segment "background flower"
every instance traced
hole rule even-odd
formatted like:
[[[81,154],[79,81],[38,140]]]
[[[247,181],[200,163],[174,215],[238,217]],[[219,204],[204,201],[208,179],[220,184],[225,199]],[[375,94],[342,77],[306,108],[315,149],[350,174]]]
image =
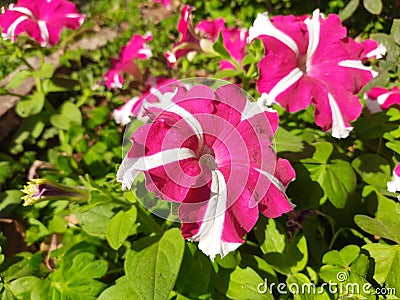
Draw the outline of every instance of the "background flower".
[[[311,19],[307,17],[281,16],[269,18],[267,14],[259,14],[250,30],[249,41],[258,38],[263,42],[265,49],[265,55],[259,63],[260,76],[258,82],[258,89],[267,103],[277,102],[290,112],[295,112],[307,108],[311,103],[315,107],[315,123],[324,129],[332,131],[332,136],[338,138],[346,138],[352,129],[350,122],[354,121],[360,115],[362,107],[356,95],[364,85],[376,75],[370,68],[363,65],[361,61],[361,54],[364,50],[362,45],[346,37],[346,28],[342,26],[338,16],[332,14],[325,18],[320,15],[319,10],[315,10]]]
[[[112,67],[104,76],[106,80],[105,85],[109,88],[122,88],[123,82],[123,78],[122,73],[131,74],[137,78],[141,78],[141,73],[136,64],[135,59],[145,60],[152,57],[152,53],[151,48],[146,44],[152,40],[152,36],[150,32],[149,32],[144,35],[137,34],[133,35],[131,39],[127,45],[123,46],[119,55],[118,59],[112,59]]]
[[[364,97],[366,101],[366,105],[368,109],[369,109],[371,113],[375,113],[381,111],[383,109],[387,109],[391,106],[396,105],[400,105],[400,89],[395,86],[391,89],[388,89],[380,87],[374,87],[364,94]]]
[[[84,20],[84,15],[79,14],[74,4],[65,0],[36,0],[32,1],[26,0],[20,0],[14,5],[10,5],[0,17],[0,25],[2,28],[2,35],[4,39],[10,39],[13,43],[17,36],[25,32],[32,38],[37,41],[43,46],[53,46],[59,42],[61,30],[65,27],[71,29],[78,29],[82,24]]]

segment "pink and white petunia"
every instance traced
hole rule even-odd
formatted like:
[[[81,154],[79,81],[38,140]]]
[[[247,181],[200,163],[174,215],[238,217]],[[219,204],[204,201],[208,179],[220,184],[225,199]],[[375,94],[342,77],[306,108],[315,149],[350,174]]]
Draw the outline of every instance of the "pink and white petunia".
[[[5,39],[10,39],[13,43],[16,39],[16,37],[23,33],[27,33],[30,37],[38,42],[43,46],[53,46],[59,42],[61,32],[64,27],[75,30],[81,26],[84,20],[84,15],[80,14],[74,4],[66,0],[20,0],[15,4],[10,5],[0,16],[0,25],[2,28],[2,37]]]
[[[393,193],[398,192],[400,191],[400,162],[393,171],[393,180],[387,183],[387,189],[388,191]],[[398,198],[400,201],[400,196]]]
[[[376,74],[372,69],[362,64],[361,57],[364,47],[350,38],[346,37],[347,32],[337,15],[330,15],[325,18],[316,9],[311,17],[277,16],[269,19],[268,14],[259,14],[249,32],[249,42],[256,38],[263,42],[265,50],[265,55],[259,63],[260,76],[258,82],[258,89],[264,100],[268,103],[278,103],[288,111],[293,112],[305,109],[312,104],[315,109],[315,123],[324,130],[332,132],[332,136],[336,138],[346,138],[352,129],[350,123],[358,118],[362,109],[361,103],[356,95],[364,85],[370,81]]]
[[[276,112],[263,111],[256,103],[248,101],[237,86],[230,84],[218,88],[214,91],[207,86],[199,85],[188,89],[180,85],[161,102],[152,104],[146,107],[146,113],[152,122],[137,129],[131,138],[132,146],[118,170],[117,178],[124,188],[131,188],[133,182],[139,173],[144,173],[148,189],[163,200],[179,203],[179,217],[182,223],[181,232],[186,239],[199,242],[199,248],[212,259],[218,254],[222,257],[239,247],[243,242],[243,236],[253,228],[261,212],[268,217],[275,218],[293,209],[285,193],[286,187],[295,177],[294,171],[288,161],[276,157],[273,147],[272,140],[279,121]]]
[[[241,28],[229,27],[231,28],[224,28],[220,31],[222,31],[223,44],[226,49],[233,59],[241,66],[242,61],[246,54],[245,48],[247,44],[248,30]],[[220,64],[220,70],[229,69],[237,69],[231,61],[222,60]]]
[[[176,80],[162,77],[157,77],[155,78],[150,76],[147,81],[146,88],[145,92],[139,97],[134,97],[130,99],[124,104],[113,111],[112,115],[116,123],[122,125],[126,125],[131,122],[131,118],[135,118],[144,121],[142,122],[146,122],[150,119],[144,115],[144,109],[143,105],[145,101],[149,103],[160,102],[162,101],[165,93],[169,92],[173,92],[175,85],[170,84],[177,81]]]
[[[394,86],[391,90],[380,87],[375,87],[370,90],[364,94],[364,98],[366,101],[366,105],[368,109],[371,113],[376,113],[382,111],[382,109],[387,109],[394,105],[400,105],[400,90],[398,87]]]
[[[142,77],[135,61],[135,59],[145,60],[152,57],[152,53],[151,48],[146,44],[152,40],[152,36],[150,31],[143,36],[139,34],[135,34],[128,43],[127,45],[123,46],[119,55],[118,59],[112,59],[112,68],[104,75],[105,79],[105,85],[111,89],[122,88],[123,82],[123,78],[122,73],[130,74],[138,78]]]
[[[362,53],[361,54],[361,61],[365,61],[369,59],[381,59],[386,54],[387,50],[383,45],[384,44],[379,44],[375,41],[370,39],[368,39],[364,41],[363,40],[362,44],[364,48]]]
[[[172,9],[171,8],[171,4],[172,0],[154,0],[152,1],[156,3],[160,3],[168,10]]]

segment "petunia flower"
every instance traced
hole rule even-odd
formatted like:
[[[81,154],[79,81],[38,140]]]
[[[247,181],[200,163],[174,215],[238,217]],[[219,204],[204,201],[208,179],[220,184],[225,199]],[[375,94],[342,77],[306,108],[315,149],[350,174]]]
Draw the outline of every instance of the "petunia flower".
[[[118,59],[112,59],[112,67],[104,76],[106,80],[105,84],[108,88],[113,89],[118,88],[122,88],[123,82],[123,78],[122,73],[130,74],[138,78],[142,77],[135,61],[135,59],[145,60],[151,57],[152,53],[151,48],[146,44],[152,40],[152,36],[150,32],[149,32],[142,36],[139,34],[135,34],[128,43],[127,45],[123,46],[119,55]]]
[[[179,217],[182,223],[181,230],[183,236],[188,240],[199,242],[199,248],[213,260],[218,253],[222,258],[242,244],[244,235],[252,229],[256,222],[260,212],[268,217],[275,218],[293,209],[285,194],[286,187],[295,177],[294,171],[287,160],[277,158],[273,149],[272,139],[278,124],[277,112],[262,111],[257,104],[249,101],[237,86],[230,84],[213,90],[203,84],[187,89],[180,85],[171,93],[167,93],[163,102],[150,104],[146,108],[146,113],[152,122],[137,129],[131,137],[132,146],[123,161],[117,173],[117,178],[124,188],[131,188],[133,182],[139,173],[144,173],[146,180],[146,188],[165,201],[179,203]]]
[[[387,50],[383,45],[384,44],[378,44],[376,41],[369,39],[362,41],[363,47],[363,51],[361,54],[361,61],[365,61],[369,59],[381,59],[386,54]]]
[[[67,200],[77,202],[85,201],[89,201],[91,197],[90,191],[84,187],[76,186],[69,186],[54,182],[50,180],[43,178],[37,178],[33,179],[27,183],[22,190],[26,195],[22,197],[24,201],[24,206],[31,205],[42,201],[51,200]]]
[[[392,193],[399,192],[400,190],[400,162],[393,171],[393,180],[387,183],[387,190]],[[398,198],[400,201],[400,196]]]
[[[315,10],[311,18],[304,16],[300,17],[288,16],[278,16],[271,18],[266,14],[259,14],[249,32],[249,42],[256,38],[263,42],[265,50],[265,55],[259,63],[260,76],[257,85],[260,93],[267,104],[278,103],[289,112],[294,112],[305,109],[312,104],[315,110],[314,114],[316,124],[326,131],[331,131],[334,138],[346,138],[352,129],[350,123],[358,118],[362,109],[361,103],[356,95],[364,85],[370,81],[376,74],[371,68],[363,65],[361,59],[361,54],[364,49],[362,45],[346,37],[346,28],[341,25],[340,17],[332,14],[325,18],[319,14],[319,10]]]
[[[158,3],[162,3],[163,6],[168,10],[172,9],[171,8],[171,4],[172,0],[152,0],[153,2]]]
[[[84,15],[80,14],[74,4],[66,0],[20,0],[14,5],[9,5],[0,16],[0,25],[2,28],[2,38],[9,39],[14,42],[17,36],[23,33],[27,33],[30,37],[38,42],[43,46],[53,46],[59,42],[61,32],[64,27],[75,30],[81,26],[84,20]]]
[[[364,98],[366,101],[366,105],[371,113],[376,113],[382,111],[382,109],[387,109],[391,106],[396,105],[400,105],[400,90],[398,87],[394,86],[391,90],[380,87],[375,87],[370,90],[364,94]]]
[[[233,59],[241,66],[242,61],[246,54],[245,49],[247,42],[248,34],[248,30],[241,28],[230,27],[232,28],[224,28],[220,31],[222,32],[223,44],[226,49]],[[228,69],[236,69],[232,62],[224,60],[221,60],[220,67],[221,70]]]
[[[176,79],[167,78],[163,77],[154,77],[150,76],[147,81],[146,88],[145,92],[139,97],[134,97],[130,99],[124,104],[114,110],[112,114],[114,119],[116,123],[122,125],[126,125],[130,122],[132,117],[136,118],[145,122],[148,122],[148,117],[144,116],[144,111],[143,104],[145,100],[149,103],[159,102],[163,100],[163,95],[168,92],[173,92],[175,86],[170,83],[176,82]]]

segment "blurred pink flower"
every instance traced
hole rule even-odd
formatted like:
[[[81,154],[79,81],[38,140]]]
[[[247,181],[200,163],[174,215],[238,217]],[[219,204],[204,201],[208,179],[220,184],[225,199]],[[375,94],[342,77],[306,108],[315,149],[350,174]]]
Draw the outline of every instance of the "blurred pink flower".
[[[388,191],[393,193],[398,192],[400,191],[400,162],[393,171],[393,180],[387,183],[387,189]],[[400,200],[400,196],[398,196],[399,201]]]
[[[391,106],[396,105],[400,105],[400,90],[398,87],[394,86],[391,90],[380,87],[375,87],[370,90],[364,94],[364,98],[366,101],[366,105],[371,113],[376,113],[382,111],[382,109],[387,109]]]
[[[363,46],[363,50],[361,54],[361,60],[364,61],[374,58],[377,59],[383,58],[383,57],[386,53],[387,49],[382,45],[384,44],[378,44],[376,41],[369,39],[362,41]]]
[[[53,46],[59,41],[61,32],[64,27],[76,30],[81,26],[84,20],[84,15],[80,14],[74,4],[66,0],[20,0],[14,5],[9,5],[0,16],[0,25],[2,28],[2,38],[9,39],[14,42],[17,36],[25,32],[32,38],[38,42],[43,46]]]
[[[279,16],[269,18],[267,14],[259,14],[249,32],[249,42],[256,38],[260,39],[263,43],[265,48],[265,55],[259,63],[260,76],[258,82],[258,89],[267,105],[274,103],[278,103],[290,112],[294,112],[305,109],[312,103],[315,110],[314,114],[316,124],[326,131],[331,131],[334,138],[346,138],[352,129],[350,123],[358,118],[362,109],[361,103],[356,95],[364,85],[370,81],[377,74],[371,68],[363,65],[361,59],[361,54],[364,49],[362,45],[346,37],[347,31],[342,25],[338,16],[332,14],[325,18],[319,14],[319,10],[315,10],[311,18],[307,17]]]
[[[152,56],[152,52],[150,47],[146,44],[152,40],[152,36],[150,32],[143,36],[139,34],[135,34],[128,43],[127,45],[123,46],[119,55],[118,59],[112,59],[112,67],[104,76],[106,80],[105,84],[109,89],[116,88],[122,88],[123,82],[123,78],[122,73],[131,74],[137,78],[141,78],[141,74],[136,64],[135,59],[146,60]]]
[[[164,200],[180,203],[179,216],[182,223],[181,232],[186,239],[199,242],[199,248],[212,259],[218,254],[222,257],[234,250],[243,243],[243,236],[252,229],[258,219],[260,212],[268,217],[275,218],[293,209],[285,193],[286,187],[296,176],[288,160],[277,158],[273,148],[272,140],[279,121],[276,112],[263,111],[257,104],[246,99],[240,88],[231,84],[219,87],[215,92],[206,86],[195,86],[188,90],[181,85],[162,102],[149,105],[146,112],[152,123],[143,125],[134,132],[131,138],[132,146],[118,170],[117,178],[124,188],[130,188],[137,175],[143,171],[148,189]]]
[[[242,28],[236,28],[233,27],[229,28],[223,28],[222,30],[223,44],[224,46],[235,61],[241,66],[242,61],[246,54],[245,49],[247,42],[248,34],[249,34],[247,30]],[[226,60],[222,60],[220,64],[220,70],[229,69],[237,69],[232,62]]]
[[[168,10],[170,10],[171,6],[171,4],[172,0],[152,0],[153,2],[158,3],[162,3],[163,6]]]

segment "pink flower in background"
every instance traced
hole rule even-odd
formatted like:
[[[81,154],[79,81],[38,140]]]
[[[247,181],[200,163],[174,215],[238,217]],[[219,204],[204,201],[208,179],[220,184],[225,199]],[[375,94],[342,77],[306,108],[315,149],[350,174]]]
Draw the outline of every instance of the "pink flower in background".
[[[32,38],[38,42],[43,46],[53,46],[59,41],[61,32],[64,27],[76,30],[81,26],[84,20],[84,15],[79,14],[77,9],[73,3],[65,0],[19,0],[16,5],[11,5],[5,9],[4,13],[0,15],[0,25],[2,28],[2,38],[9,39],[14,42],[17,36],[23,33],[27,33]]]
[[[246,54],[245,49],[247,44],[248,32],[246,29],[240,28],[236,28],[233,27],[229,28],[223,28],[222,30],[223,44],[224,46],[235,61],[240,65],[241,65],[243,59]],[[222,60],[220,64],[220,70],[229,69],[237,69],[230,61]]]
[[[165,93],[170,93],[174,91],[175,85],[170,84],[177,81],[169,78],[159,77],[155,78],[151,76],[147,81],[146,88],[145,92],[139,97],[134,97],[129,100],[123,105],[114,110],[112,114],[114,119],[116,123],[122,125],[126,125],[130,122],[132,117],[136,118],[145,122],[148,121],[148,117],[144,116],[144,107],[143,105],[145,101],[149,103],[161,102]]]
[[[171,6],[171,4],[172,0],[153,0],[153,2],[158,3],[162,3],[163,6],[168,10],[170,10]]]
[[[252,229],[258,218],[260,212],[269,217],[277,217],[291,210],[292,206],[285,195],[286,186],[294,179],[295,173],[287,160],[277,158],[273,150],[272,139],[279,122],[276,112],[262,111],[257,104],[246,99],[239,88],[231,84],[220,87],[215,91],[205,86],[195,86],[188,90],[180,85],[163,102],[150,104],[146,109],[146,113],[152,122],[137,129],[131,138],[132,146],[118,171],[117,178],[124,188],[130,188],[137,175],[144,172],[147,188],[164,200],[180,203],[179,216],[182,223],[181,232],[186,239],[199,242],[199,248],[212,259],[218,254],[222,257],[234,250],[243,243],[243,236]]]
[[[142,37],[140,34],[135,34],[128,43],[127,45],[123,46],[119,55],[119,59],[113,59],[112,62],[113,67],[107,72],[104,76],[106,80],[105,85],[109,88],[122,88],[123,80],[122,73],[130,74],[140,79],[141,74],[136,64],[135,59],[145,60],[151,57],[152,53],[151,48],[146,44],[152,40],[152,33],[148,33]]]
[[[267,14],[259,14],[249,32],[249,42],[256,38],[260,39],[263,43],[265,48],[265,55],[259,63],[260,74],[258,82],[258,89],[263,99],[267,104],[278,103],[290,112],[294,112],[305,109],[311,104],[315,107],[315,123],[324,130],[332,132],[332,136],[338,138],[346,138],[352,129],[350,123],[358,118],[362,109],[361,103],[356,95],[364,85],[370,81],[376,74],[371,68],[362,65],[361,57],[364,47],[350,38],[346,38],[346,28],[341,25],[341,21],[337,15],[330,15],[324,19],[316,9],[311,17],[277,16],[270,19]]]
[[[366,105],[370,112],[375,113],[382,111],[382,109],[387,109],[391,106],[396,105],[400,105],[400,89],[395,86],[391,90],[380,87],[375,87],[370,90],[364,94],[364,98],[366,101]]]
[[[178,31],[181,35],[181,38],[179,42],[174,44],[172,49],[165,54],[165,57],[170,67],[171,66],[176,63],[178,59],[186,55],[191,51],[195,50],[199,50],[199,40],[193,31],[191,20],[191,13],[195,8],[186,4],[182,9],[180,18],[178,22]]]
[[[363,41],[363,51],[361,54],[361,60],[364,61],[374,58],[377,59],[383,58],[383,57],[386,53],[387,49],[381,44],[379,44],[375,41],[370,39],[366,39],[368,40]]]
[[[393,180],[387,183],[387,190],[390,192],[394,193],[400,191],[400,162],[393,171]],[[400,201],[400,196],[398,198]]]
[[[203,33],[204,38],[205,38],[213,42],[218,38],[220,32],[224,27],[225,29],[225,21],[222,17],[214,20],[203,20],[196,24],[195,29],[196,32],[200,32]]]

